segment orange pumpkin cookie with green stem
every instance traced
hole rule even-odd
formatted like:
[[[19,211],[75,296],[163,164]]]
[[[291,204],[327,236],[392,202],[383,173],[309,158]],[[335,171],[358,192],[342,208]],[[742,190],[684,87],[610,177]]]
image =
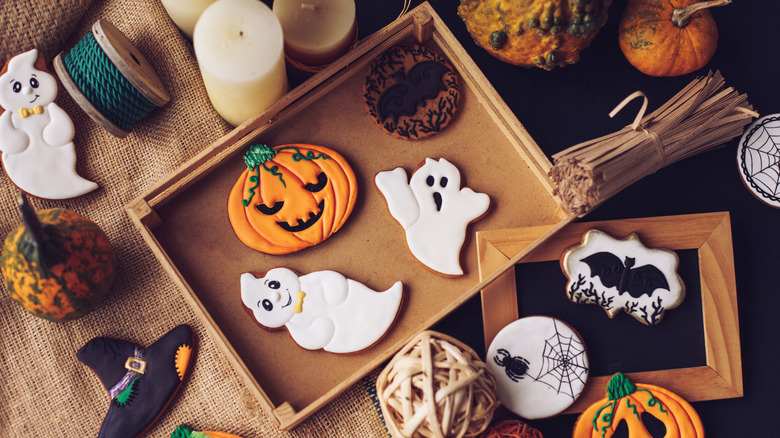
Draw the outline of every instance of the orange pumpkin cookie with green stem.
[[[580,415],[575,425],[572,438],[598,438],[625,437],[704,438],[704,432],[701,420],[690,404],[679,396],[666,389],[653,385],[630,382],[622,373],[613,375],[607,386],[608,397],[594,403]]]
[[[228,201],[228,216],[235,233],[244,244],[263,253],[279,255],[295,252],[320,243],[339,230],[352,212],[357,196],[357,180],[352,169],[344,157],[327,147],[305,144],[290,144],[273,147],[258,144],[252,145],[243,158],[247,167],[231,190]]]

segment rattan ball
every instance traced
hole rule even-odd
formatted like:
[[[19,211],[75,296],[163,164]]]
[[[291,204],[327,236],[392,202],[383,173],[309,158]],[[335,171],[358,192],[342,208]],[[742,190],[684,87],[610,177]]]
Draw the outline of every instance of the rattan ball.
[[[432,331],[425,331],[418,335],[396,354],[377,379],[377,393],[386,424],[393,438],[446,438],[476,437],[487,428],[499,403],[495,394],[495,380],[474,351],[454,338]]]
[[[540,431],[519,420],[503,420],[489,427],[480,438],[543,438]]]

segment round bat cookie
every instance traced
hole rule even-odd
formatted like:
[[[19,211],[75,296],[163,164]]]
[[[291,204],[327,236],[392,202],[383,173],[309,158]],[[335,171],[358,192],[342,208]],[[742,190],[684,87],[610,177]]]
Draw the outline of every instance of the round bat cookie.
[[[400,167],[390,171],[379,172],[375,177],[375,183],[385,199],[391,216],[401,224],[406,234],[407,244],[413,256],[431,270],[444,276],[451,277],[464,275],[460,264],[460,253],[465,240],[468,225],[484,216],[490,207],[490,197],[483,193],[477,193],[469,188],[461,188],[460,170],[444,158],[436,160],[428,157],[409,179],[405,170]]]
[[[4,170],[12,182],[21,190],[33,196],[45,199],[66,199],[79,196],[96,189],[98,185],[79,176],[76,172],[76,154],[73,142],[74,126],[69,116],[55,102],[58,92],[58,85],[54,76],[43,70],[45,64],[39,61],[38,51],[34,49],[11,58],[0,74],[0,105],[5,110],[0,116],[0,148]]]
[[[567,297],[575,303],[596,304],[602,307],[612,319],[621,309],[641,322],[651,326],[658,324],[662,319],[666,310],[674,308],[681,304],[685,295],[684,283],[677,273],[679,261],[676,253],[670,250],[646,247],[635,233],[625,240],[616,239],[600,230],[590,230],[585,235],[581,244],[573,247],[564,252],[561,262],[562,269],[569,280],[566,289]]]
[[[569,407],[582,393],[589,375],[589,362],[584,343],[577,332],[567,324],[554,318],[545,316],[532,316],[519,319],[507,325],[494,338],[487,351],[486,364],[496,380],[497,396],[506,408],[525,419],[538,419],[552,417]]]
[[[382,130],[395,137],[410,140],[415,140],[431,136],[443,130],[452,120],[457,110],[459,97],[459,84],[454,70],[442,55],[421,45],[403,45],[391,48],[371,63],[368,73],[364,81],[364,98],[369,114]]]
[[[269,270],[261,279],[250,273],[243,273],[240,278],[242,303],[249,310],[260,325],[269,329],[286,328],[295,342],[302,347],[309,350],[323,349],[335,353],[352,353],[367,349],[379,341],[394,322],[400,309],[403,297],[403,285],[399,280],[383,293],[375,291],[335,271],[317,271],[301,276],[286,268],[280,267]]]
[[[286,254],[298,251],[322,242],[340,229],[352,212],[357,196],[357,180],[352,169],[344,157],[331,149],[322,146],[303,144],[290,144],[273,147],[257,144],[250,147],[244,157],[246,167],[231,190],[228,201],[228,216],[235,233],[245,245],[267,254]]]

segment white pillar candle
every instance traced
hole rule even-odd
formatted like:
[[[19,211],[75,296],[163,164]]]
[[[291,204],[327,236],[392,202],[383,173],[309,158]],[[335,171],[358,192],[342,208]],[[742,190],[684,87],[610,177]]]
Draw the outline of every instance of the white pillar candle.
[[[209,97],[215,109],[231,125],[236,126],[261,112],[280,98],[287,91],[287,81],[283,51],[283,38],[281,25],[269,7],[257,0],[219,0],[204,11],[195,27],[193,39],[194,50]]]
[[[162,3],[173,22],[187,37],[191,39],[195,25],[203,11],[209,6],[217,0],[161,0]]]
[[[355,6],[354,0],[274,0],[273,9],[280,21],[284,32],[285,48],[288,57],[307,66],[320,66],[330,63],[345,53],[354,42],[356,37]]]

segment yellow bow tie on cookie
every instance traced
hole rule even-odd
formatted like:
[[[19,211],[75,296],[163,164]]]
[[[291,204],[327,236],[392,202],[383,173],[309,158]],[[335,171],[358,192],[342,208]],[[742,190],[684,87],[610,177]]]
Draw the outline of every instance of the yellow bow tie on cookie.
[[[298,291],[297,294],[298,300],[296,304],[294,305],[293,310],[294,313],[301,313],[303,310],[303,304],[304,298],[307,294],[303,291]]]
[[[24,108],[20,108],[20,114],[22,118],[25,118],[31,115],[39,115],[43,114],[43,110],[42,106],[38,105],[39,106],[36,106],[31,109]]]

